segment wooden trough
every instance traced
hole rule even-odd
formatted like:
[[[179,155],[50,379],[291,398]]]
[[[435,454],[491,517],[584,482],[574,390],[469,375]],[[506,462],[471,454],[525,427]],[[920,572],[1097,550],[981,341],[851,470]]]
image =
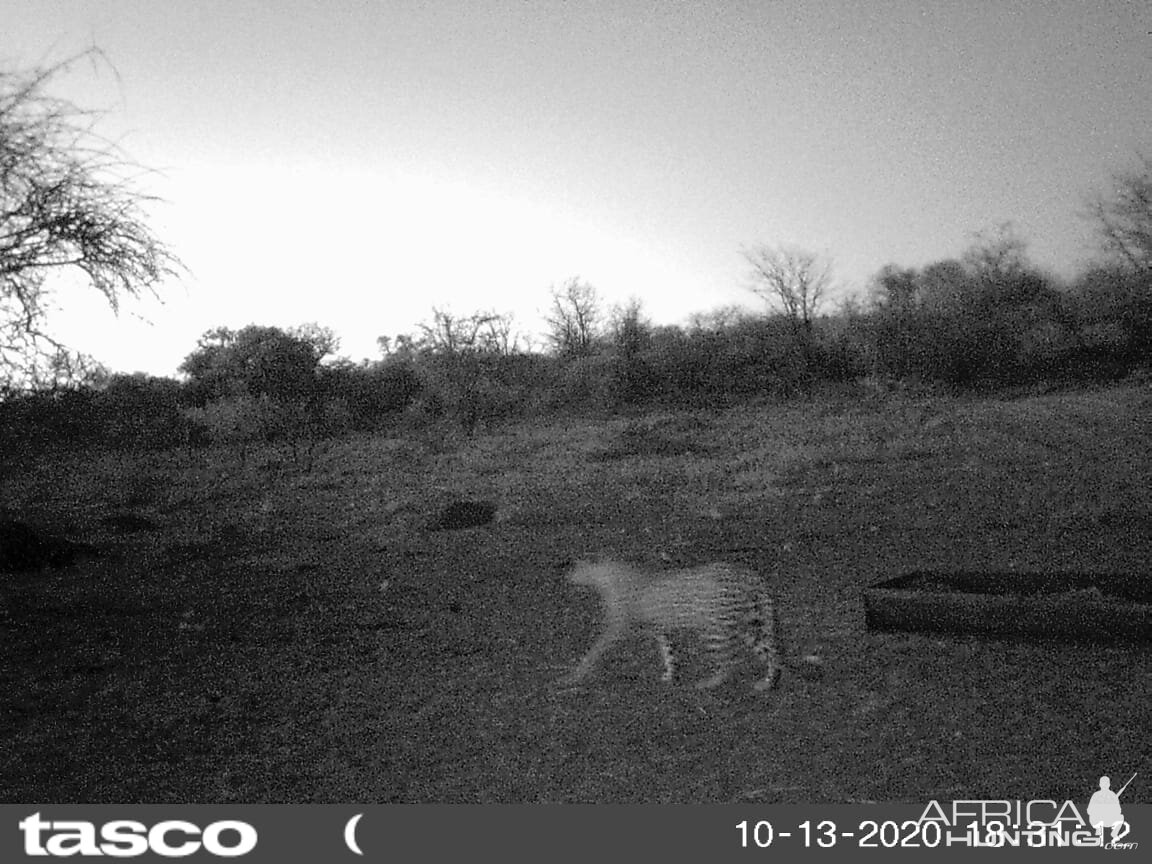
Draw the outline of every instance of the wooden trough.
[[[1144,575],[1113,573],[1035,573],[972,571],[950,572],[915,571],[867,587],[864,593],[866,626],[875,631],[916,631],[1013,639],[1135,644],[1152,642],[1152,586]]]

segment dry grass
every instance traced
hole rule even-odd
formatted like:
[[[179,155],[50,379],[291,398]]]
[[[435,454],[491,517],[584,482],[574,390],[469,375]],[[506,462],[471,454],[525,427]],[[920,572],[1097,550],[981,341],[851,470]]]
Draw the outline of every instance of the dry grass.
[[[0,801],[810,802],[923,801],[932,798],[1084,798],[1102,773],[1125,775],[1150,759],[1152,661],[1146,652],[1116,648],[1022,644],[866,633],[859,593],[865,585],[910,568],[1146,570],[1152,545],[1152,473],[1147,452],[1152,398],[1144,386],[1001,400],[853,399],[507,429],[450,451],[376,437],[331,444],[310,474],[280,463],[158,454],[81,454],[7,466],[3,490],[10,511],[112,550],[97,562],[0,581]],[[639,639],[617,648],[579,689],[555,683],[595,637],[598,611],[592,598],[558,578],[568,559],[596,554],[672,566],[726,559],[762,570],[779,593],[793,653],[819,645],[828,674],[814,681],[787,674],[776,694],[755,694],[740,681],[711,694],[659,684],[656,649]],[[500,501],[503,519],[479,529],[429,533],[421,527],[445,502],[458,497]],[[130,510],[163,525],[161,532],[118,533],[103,517]],[[1135,785],[1125,800],[1148,800]]]

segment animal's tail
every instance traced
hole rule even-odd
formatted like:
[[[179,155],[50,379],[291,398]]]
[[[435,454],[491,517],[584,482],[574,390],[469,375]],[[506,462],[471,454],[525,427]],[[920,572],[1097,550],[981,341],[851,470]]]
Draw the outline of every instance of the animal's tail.
[[[760,639],[756,647],[757,656],[767,667],[766,675],[754,685],[756,690],[767,690],[777,686],[783,671],[783,659],[781,655],[779,624],[776,601],[769,591],[761,591],[758,595],[758,602],[760,622]]]

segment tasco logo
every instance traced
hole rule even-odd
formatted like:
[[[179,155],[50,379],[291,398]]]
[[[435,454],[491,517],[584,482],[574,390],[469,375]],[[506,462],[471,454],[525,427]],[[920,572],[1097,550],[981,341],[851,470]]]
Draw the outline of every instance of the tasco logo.
[[[182,820],[163,821],[149,827],[139,822],[128,820],[111,821],[99,826],[83,821],[44,821],[35,813],[18,823],[24,838],[24,849],[27,856],[89,856],[134,857],[150,852],[165,857],[183,857],[191,855],[202,849],[213,855],[223,857],[238,857],[252,851],[257,844],[257,832],[250,824],[241,821],[229,820],[215,822],[202,829],[196,825]]]

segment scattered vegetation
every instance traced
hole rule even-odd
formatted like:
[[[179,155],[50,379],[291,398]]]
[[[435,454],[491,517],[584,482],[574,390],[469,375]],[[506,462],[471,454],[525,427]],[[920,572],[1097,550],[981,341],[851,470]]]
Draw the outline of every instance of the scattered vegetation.
[[[104,554],[58,569],[0,576],[0,801],[181,802],[923,802],[965,798],[1085,800],[1099,774],[1149,762],[1150,654],[1133,646],[1036,644],[866,630],[862,589],[910,569],[1144,573],[1152,550],[1146,385],[1121,385],[1009,398],[886,393],[693,411],[656,409],[628,418],[579,418],[511,423],[443,452],[388,433],[349,435],[331,442],[310,472],[266,473],[271,451],[262,444],[242,470],[218,453],[188,461],[173,452],[62,452],[46,460],[3,451],[6,502],[40,533],[95,544]],[[707,694],[659,682],[660,656],[649,640],[630,639],[578,688],[560,687],[601,625],[599,604],[562,580],[570,561],[599,555],[665,569],[724,559],[764,574],[778,597],[787,666],[776,692],[755,695],[739,681]],[[160,530],[126,531],[103,516],[136,512]],[[708,667],[690,643],[682,652],[689,683]],[[824,676],[806,677],[795,661],[811,654],[823,659]],[[453,502],[495,502],[500,518],[480,525],[489,510]],[[441,519],[461,530],[428,531]]]
[[[151,199],[136,188],[132,180],[143,170],[115,145],[92,130],[97,114],[47,93],[51,81],[82,61],[106,62],[95,48],[50,67],[21,72],[0,70],[0,383],[34,387],[91,365],[45,332],[50,278],[66,272],[100,292],[114,309],[126,298],[153,291],[162,280],[182,269],[179,261],[148,227],[142,206]]]
[[[846,303],[835,313],[815,314],[828,277],[825,263],[792,250],[757,249],[754,259],[763,284],[756,291],[775,298],[783,311],[762,315],[732,309],[697,315],[686,327],[651,324],[637,299],[602,315],[594,287],[575,280],[555,292],[550,353],[529,351],[510,316],[489,312],[459,316],[437,309],[420,334],[381,338],[382,359],[357,364],[337,356],[338,339],[327,329],[309,324],[291,331],[253,325],[237,331],[219,327],[205,334],[181,367],[183,381],[92,371],[48,387],[6,391],[0,402],[0,442],[29,446],[31,442],[163,448],[180,441],[205,440],[246,454],[253,444],[280,442],[298,458],[311,458],[318,444],[348,434],[399,429],[446,439],[490,431],[517,420],[577,413],[726,406],[753,398],[811,398],[846,387],[898,386],[936,392],[994,391],[1027,386],[1112,381],[1152,369],[1152,274],[1135,252],[1096,263],[1065,284],[1030,264],[1022,241],[1006,226],[977,238],[963,256],[918,268],[884,267],[873,279],[866,303]]]
[[[829,262],[799,249],[758,245],[744,254],[767,312],[703,311],[683,327],[652,324],[637,301],[611,309],[579,278],[553,289],[545,348],[535,351],[507,314],[434,312],[418,333],[380,338],[381,358],[356,364],[340,356],[336,334],[316,325],[209,330],[185,358],[178,379],[110,373],[45,336],[43,291],[50,272],[76,270],[112,303],[151,290],[180,264],[145,226],[120,154],[89,136],[88,114],[43,93],[63,65],[25,75],[0,74],[0,496],[0,623],[0,801],[851,801],[1084,796],[1084,781],[1115,765],[1147,763],[1147,657],[1119,649],[1010,646],[864,633],[858,601],[862,586],[908,567],[1142,569],[1152,548],[1146,432],[1152,347],[1152,163],[1123,176],[1088,208],[1101,236],[1101,258],[1069,281],[1039,270],[1009,226],[978,237],[962,256],[916,268],[884,266],[865,295],[828,312]],[[593,628],[557,580],[563,562],[592,554],[671,566],[725,558],[773,576],[796,649],[818,642],[828,676],[795,680],[767,703],[703,697],[639,685],[640,656],[572,695],[553,686]]]
[[[140,207],[147,198],[134,190],[125,173],[132,165],[113,146],[92,135],[92,114],[44,92],[51,79],[82,59],[100,60],[99,52],[90,52],[51,68],[0,76],[0,445],[99,444],[124,448],[217,444],[244,454],[256,443],[278,443],[310,462],[318,444],[349,434],[401,428],[443,438],[471,436],[515,420],[576,413],[729,405],[751,398],[805,398],[861,380],[956,392],[1075,381],[1109,381],[1152,367],[1152,161],[1115,177],[1113,188],[1092,198],[1085,214],[1099,231],[1101,257],[1072,280],[1059,280],[1034,266],[1010,225],[977,236],[964,255],[913,269],[888,264],[875,275],[866,296],[825,311],[832,280],[830,259],[796,247],[759,244],[741,251],[749,267],[749,290],[766,303],[764,314],[729,309],[696,315],[687,326],[653,325],[636,299],[608,311],[593,285],[575,277],[552,289],[542,351],[535,351],[509,315],[484,310],[461,316],[438,308],[416,334],[380,336],[381,359],[357,364],[339,356],[337,335],[312,323],[287,331],[273,327],[217,328],[204,334],[181,366],[182,381],[111,374],[47,338],[43,331],[45,278],[59,269],[78,271],[113,304],[153,288],[180,263],[145,226]]]

